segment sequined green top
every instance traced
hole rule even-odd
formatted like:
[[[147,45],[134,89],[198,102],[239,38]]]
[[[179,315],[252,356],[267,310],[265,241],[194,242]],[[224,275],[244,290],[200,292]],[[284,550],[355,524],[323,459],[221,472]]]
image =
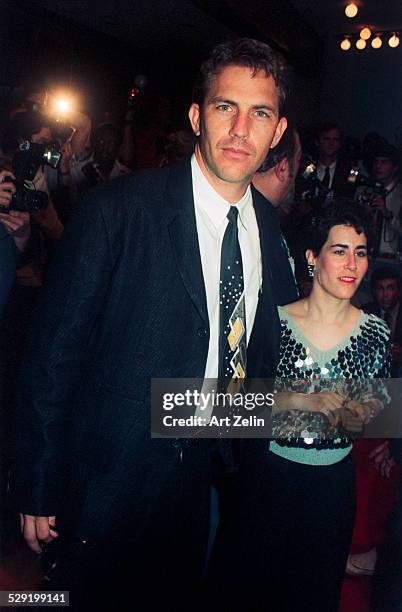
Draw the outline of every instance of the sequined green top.
[[[358,385],[375,378],[389,378],[390,362],[390,332],[385,322],[374,315],[361,312],[358,321],[349,334],[336,345],[327,351],[321,351],[307,340],[293,319],[282,307],[278,307],[281,329],[280,358],[277,370],[277,377],[295,380],[293,384],[309,385],[313,383],[320,386],[319,390],[325,390],[325,385],[334,380],[341,381],[345,378],[345,384]],[[275,418],[273,418],[273,431],[277,436],[279,431],[282,439],[270,442],[270,451],[291,460],[312,465],[324,465],[336,463],[344,458],[351,451],[351,443],[349,439],[339,437],[339,431],[330,429],[327,418],[321,413],[309,413],[292,410],[281,414],[279,426],[275,427]],[[295,426],[301,427],[303,437],[293,438],[290,433]],[[328,435],[325,439],[315,437],[313,432],[322,431],[326,423]],[[308,423],[303,430],[303,418],[308,419]]]

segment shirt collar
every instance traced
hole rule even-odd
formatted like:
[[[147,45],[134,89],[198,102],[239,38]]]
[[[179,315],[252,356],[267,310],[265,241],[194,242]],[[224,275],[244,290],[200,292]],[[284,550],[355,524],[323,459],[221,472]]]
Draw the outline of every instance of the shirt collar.
[[[331,171],[336,168],[337,160],[336,160],[329,165],[328,166],[323,164],[320,162],[318,163],[319,167],[325,170],[327,167]]]
[[[208,216],[215,228],[219,228],[225,220],[230,209],[231,204],[221,197],[210,184],[204,175],[200,167],[194,153],[191,160],[194,202],[196,206],[204,211]],[[246,230],[249,222],[249,216],[252,211],[252,196],[249,184],[243,197],[234,205],[238,208],[240,220]]]

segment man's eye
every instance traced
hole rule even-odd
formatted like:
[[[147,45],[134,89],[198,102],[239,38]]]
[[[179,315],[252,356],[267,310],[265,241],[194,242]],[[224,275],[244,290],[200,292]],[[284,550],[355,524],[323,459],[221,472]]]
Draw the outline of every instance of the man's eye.
[[[217,109],[221,111],[226,112],[230,111],[231,109],[230,105],[226,104],[219,104],[221,105],[217,106]]]
[[[257,110],[256,113],[257,116],[260,117],[264,118],[268,118],[269,116],[268,112],[267,112],[263,110]]]

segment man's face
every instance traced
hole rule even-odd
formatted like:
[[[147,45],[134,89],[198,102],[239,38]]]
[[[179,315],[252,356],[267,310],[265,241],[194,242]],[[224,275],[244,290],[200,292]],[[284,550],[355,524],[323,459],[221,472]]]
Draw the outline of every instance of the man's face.
[[[46,144],[52,141],[52,133],[49,127],[42,127],[40,131],[36,133],[31,136],[31,142],[34,143],[42,144]]]
[[[113,131],[106,131],[101,134],[95,143],[94,150],[94,158],[98,163],[109,164],[114,163],[115,159],[116,159],[119,147],[119,141]]]
[[[375,180],[385,184],[393,179],[397,168],[393,163],[391,159],[383,157],[375,157],[373,164],[373,175]]]
[[[232,65],[225,68],[213,79],[202,109],[196,104],[192,104],[188,115],[194,132],[200,138],[196,148],[196,156],[204,174],[218,193],[224,192],[229,183],[245,189],[250,182],[255,172],[265,158],[269,149],[278,143],[286,126],[286,119],[278,120],[279,104],[277,88],[274,79],[261,71],[253,75],[251,68]]]
[[[376,282],[374,290],[374,296],[377,303],[379,304],[380,308],[386,311],[392,310],[399,300],[400,298],[400,294],[398,281],[395,279],[383,279]]]
[[[337,127],[325,132],[321,132],[318,137],[317,143],[320,156],[333,157],[337,154],[341,146],[341,135]]]

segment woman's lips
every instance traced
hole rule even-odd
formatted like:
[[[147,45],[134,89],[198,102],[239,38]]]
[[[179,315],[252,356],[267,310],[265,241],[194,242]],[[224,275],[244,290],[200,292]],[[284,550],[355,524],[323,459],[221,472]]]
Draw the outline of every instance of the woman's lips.
[[[356,278],[354,277],[344,276],[339,278],[340,281],[347,284],[353,284],[356,280]]]

